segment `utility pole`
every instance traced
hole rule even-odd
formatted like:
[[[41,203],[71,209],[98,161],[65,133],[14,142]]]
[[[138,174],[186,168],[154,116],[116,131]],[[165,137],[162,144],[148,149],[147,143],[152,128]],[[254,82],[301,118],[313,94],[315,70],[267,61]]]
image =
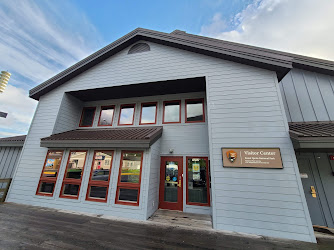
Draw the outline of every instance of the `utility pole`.
[[[0,93],[3,93],[8,83],[9,79],[11,75],[12,74],[6,71],[1,71],[0,78]],[[7,113],[3,112],[0,111],[0,118],[5,118],[7,117]]]

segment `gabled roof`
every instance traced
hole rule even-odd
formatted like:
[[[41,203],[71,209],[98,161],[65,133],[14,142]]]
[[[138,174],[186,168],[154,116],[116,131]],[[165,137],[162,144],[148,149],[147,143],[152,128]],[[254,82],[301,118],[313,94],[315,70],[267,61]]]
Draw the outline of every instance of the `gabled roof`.
[[[18,136],[10,137],[0,138],[0,147],[3,146],[9,147],[10,146],[20,146],[22,147],[26,138],[26,135],[22,135]]]
[[[100,129],[78,129],[52,135],[48,137],[42,138],[40,143],[42,147],[72,147],[70,146],[82,147],[80,146],[87,147],[88,144],[90,147],[97,147],[101,148],[106,147],[129,147],[135,148],[139,147],[144,148],[148,148],[157,140],[162,136],[163,127],[159,126],[155,126],[153,127],[140,127],[122,128]]]
[[[280,81],[289,71],[293,67],[298,67],[310,70],[317,70],[321,73],[334,74],[334,62],[307,57],[295,55],[288,53],[271,50],[258,47],[241,44],[205,37],[189,34],[182,31],[176,30],[169,34],[152,30],[137,28],[114,42],[108,45],[84,59],[30,90],[29,94],[31,98],[38,100],[41,96],[106,59],[124,49],[134,43],[140,40],[144,40],[153,42],[189,51],[249,65],[274,71],[275,70]]]

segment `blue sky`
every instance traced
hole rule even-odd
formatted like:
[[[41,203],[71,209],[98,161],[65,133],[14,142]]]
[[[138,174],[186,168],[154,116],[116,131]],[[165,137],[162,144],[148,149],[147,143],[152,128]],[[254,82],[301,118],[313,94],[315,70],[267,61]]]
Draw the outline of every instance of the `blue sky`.
[[[316,2],[312,0],[295,1],[283,0],[169,0],[141,1],[127,0],[117,1],[59,0],[55,1],[35,0],[1,0],[0,5],[0,70],[8,70],[12,75],[6,91],[0,95],[0,111],[8,112],[8,117],[0,120],[0,137],[27,133],[37,102],[28,97],[28,90],[49,78],[92,53],[138,27],[156,30],[168,33],[176,29],[184,30],[189,33],[201,35],[301,54],[334,60],[333,46],[334,42],[334,20],[332,12],[334,8],[334,1],[326,0],[320,0]]]

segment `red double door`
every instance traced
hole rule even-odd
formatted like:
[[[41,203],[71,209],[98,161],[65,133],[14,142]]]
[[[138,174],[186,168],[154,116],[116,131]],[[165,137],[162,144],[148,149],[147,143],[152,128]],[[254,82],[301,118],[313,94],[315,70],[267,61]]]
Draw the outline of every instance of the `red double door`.
[[[159,190],[160,197],[159,208],[163,209],[178,210],[183,211],[183,157],[161,157],[160,180],[160,192]]]

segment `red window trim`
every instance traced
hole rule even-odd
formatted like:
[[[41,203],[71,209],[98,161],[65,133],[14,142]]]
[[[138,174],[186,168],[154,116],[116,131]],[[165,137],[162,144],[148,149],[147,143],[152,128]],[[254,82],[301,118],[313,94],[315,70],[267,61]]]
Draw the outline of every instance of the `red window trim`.
[[[209,173],[210,175],[209,166],[209,162],[208,157],[191,156],[187,156],[186,159],[186,204],[188,205],[205,206],[210,206],[210,182]],[[189,195],[188,197],[188,159],[191,159],[189,158],[194,158],[205,159],[207,168],[206,169],[206,174],[207,192],[207,203],[189,202],[188,199]]]
[[[94,122],[95,115],[96,109],[96,107],[83,107],[81,116],[79,124],[79,127],[92,127]],[[82,125],[81,124],[83,118],[84,110],[88,108],[94,108],[94,112],[92,121],[91,125],[84,126]]]
[[[181,123],[181,100],[174,100],[170,101],[164,101],[163,104],[163,124],[170,124],[177,123]],[[165,122],[165,105],[169,103],[173,103],[174,102],[178,102],[179,104],[179,121],[177,122]]]
[[[185,102],[185,123],[198,123],[205,122],[205,111],[204,102],[204,98],[199,98],[197,99],[186,99]],[[203,119],[200,121],[187,121],[187,103],[190,101],[200,101],[202,102],[203,114]]]
[[[120,107],[118,122],[118,126],[120,126],[133,125],[134,123],[134,119],[136,107],[136,104],[122,104]],[[134,109],[132,120],[132,123],[126,124],[120,124],[120,121],[122,108],[124,108],[125,107],[133,107]]]
[[[156,124],[157,120],[157,115],[158,103],[156,102],[146,102],[148,103],[143,103],[141,104],[140,119],[139,125],[149,125]],[[149,105],[151,104],[155,104],[156,108],[155,116],[155,120],[154,123],[142,123],[142,110],[144,105]]]
[[[99,117],[98,124],[98,126],[110,126],[108,127],[112,126],[115,113],[115,105],[111,105],[107,106],[101,106]],[[114,111],[113,112],[111,123],[110,125],[100,125],[101,113],[102,115],[103,108],[113,108]]]
[[[88,151],[89,150],[70,150],[66,166],[62,184],[60,193],[59,197],[62,198],[74,199],[78,199],[79,198],[81,185],[84,172],[85,165],[87,157]],[[68,168],[68,164],[71,156],[71,152],[86,152],[85,158],[82,171],[81,178],[79,179],[66,178],[66,176]],[[78,192],[78,196],[68,195],[63,194],[62,195],[65,184],[68,184],[79,185]]]
[[[128,205],[135,206],[139,206],[140,196],[141,177],[142,171],[143,165],[142,167],[144,151],[130,151],[124,150],[126,151],[121,151],[121,157],[120,161],[118,178],[117,185],[115,200],[115,204]],[[122,164],[123,158],[123,154],[126,153],[141,153],[141,164],[139,178],[139,183],[122,183],[120,182],[121,176]],[[137,189],[138,191],[138,196],[137,202],[123,201],[118,200],[119,190],[120,188],[129,189]]]
[[[104,150],[100,149],[102,150],[94,150],[93,160],[92,161],[90,175],[89,179],[88,184],[86,195],[86,200],[89,201],[103,202],[107,202],[108,196],[110,177],[112,168],[112,164],[114,157],[114,151],[112,150]],[[92,175],[93,171],[94,160],[95,158],[96,152],[111,152],[112,154],[112,156],[110,164],[110,169],[108,179],[108,181],[103,181],[91,180]],[[97,198],[89,197],[89,190],[91,186],[103,187],[107,187],[106,196],[107,197],[103,199],[101,198]]]
[[[60,167],[63,157],[64,150],[48,150],[46,155],[44,163],[40,177],[40,179],[37,187],[36,194],[36,195],[45,196],[53,196],[55,187],[54,187],[52,192],[51,194],[47,193],[39,192],[39,189],[42,182],[50,183],[54,183],[56,185],[57,180],[59,173],[59,168],[58,170],[57,177],[43,177],[43,175],[45,168],[46,160],[47,162],[49,152],[62,152],[61,158],[60,161]]]

